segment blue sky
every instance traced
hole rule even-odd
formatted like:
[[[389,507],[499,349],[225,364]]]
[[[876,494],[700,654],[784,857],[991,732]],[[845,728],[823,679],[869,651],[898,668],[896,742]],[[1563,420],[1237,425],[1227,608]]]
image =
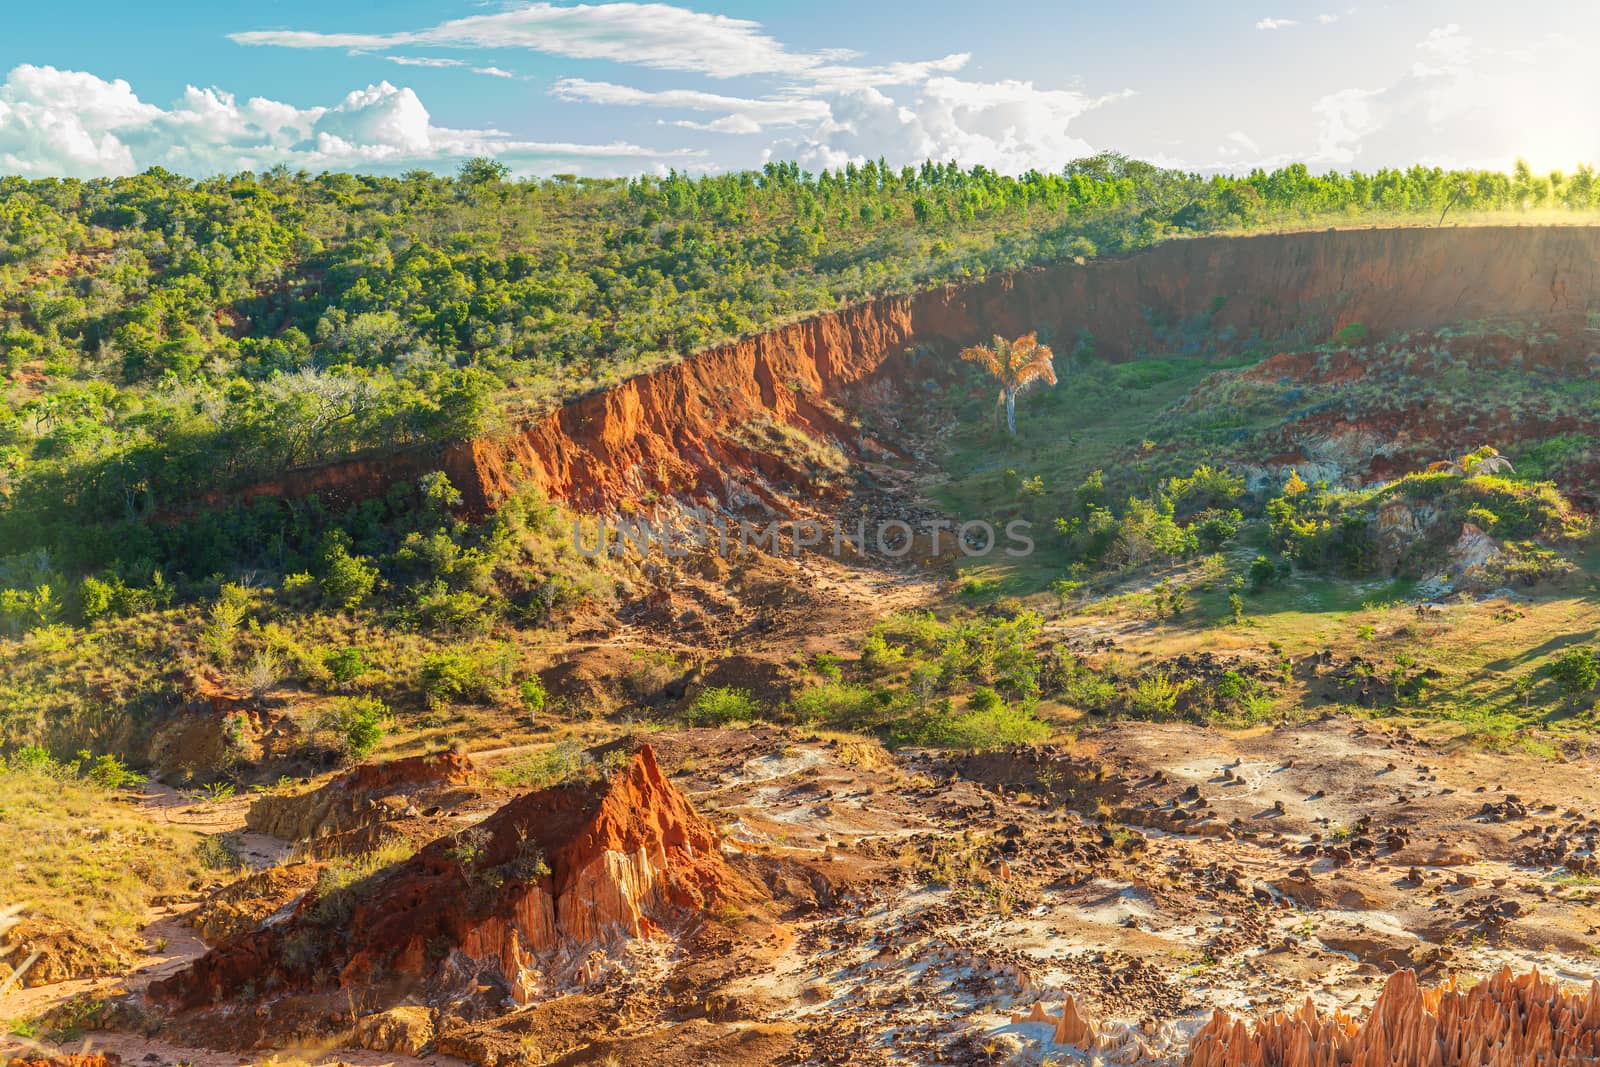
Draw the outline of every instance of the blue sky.
[[[1320,169],[1429,163],[1506,167],[1520,154],[1545,170],[1600,158],[1599,77],[1590,68],[1600,15],[1592,3],[1543,3],[1533,19],[1502,0],[1373,4],[1282,2],[901,2],[897,0],[598,2],[216,2],[11,4],[0,46],[0,174],[100,176],[160,165],[195,175],[285,165],[313,170],[451,170],[465,155],[497,155],[520,173],[618,174],[660,169],[729,170],[792,157],[813,169],[880,155],[899,165],[931,156],[1011,170],[1057,169],[1073,157],[1107,149],[1196,170],[1236,170],[1300,160]]]

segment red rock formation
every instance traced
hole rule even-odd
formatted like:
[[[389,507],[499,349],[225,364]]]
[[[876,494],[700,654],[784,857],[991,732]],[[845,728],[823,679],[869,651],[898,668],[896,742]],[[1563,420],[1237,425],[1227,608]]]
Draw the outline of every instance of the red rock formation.
[[[471,759],[463,753],[444,752],[358,766],[310,792],[291,796],[265,796],[252,803],[245,820],[250,829],[293,841],[349,831],[382,817],[385,799],[403,797],[454,785],[469,785],[475,777]]]
[[[1220,1011],[1193,1037],[1184,1067],[1527,1067],[1589,1067],[1600,1062],[1600,983],[1592,984],[1586,994],[1571,992],[1533,972],[1518,977],[1507,968],[1465,993],[1454,982],[1429,990],[1420,989],[1413,971],[1401,971],[1392,976],[1364,1021],[1339,1013],[1323,1014],[1308,1000],[1297,1012],[1269,1014],[1250,1027]]]
[[[356,996],[366,1010],[380,1010],[411,996],[451,998],[487,989],[523,1004],[586,973],[587,955],[628,938],[656,935],[711,905],[757,899],[757,890],[724,862],[715,830],[661,774],[650,746],[643,746],[607,781],[566,784],[524,795],[474,827],[435,841],[401,864],[326,897],[309,894],[286,920],[224,942],[184,971],[149,988],[152,1002],[180,1013],[299,996],[302,1012],[306,994],[334,994],[331,1004]]]
[[[730,479],[751,471],[782,480],[794,474],[777,459],[738,442],[732,431],[760,418],[846,441],[853,436],[828,410],[827,400],[879,373],[919,374],[912,349],[945,353],[988,336],[1046,329],[1059,339],[1091,334],[1097,353],[1118,360],[1146,352],[1229,352],[1263,339],[1321,342],[1344,325],[1360,321],[1374,336],[1495,316],[1581,319],[1600,297],[1592,264],[1600,259],[1600,227],[1479,227],[1444,229],[1354,230],[1172,241],[1128,258],[1032,269],[906,296],[886,296],[711,349],[602,393],[579,399],[507,436],[290,471],[233,498],[321,496],[336,507],[374,496],[435,470],[445,470],[472,512],[483,513],[524,483],[583,508],[604,510],[651,490],[674,495],[726,497]]]

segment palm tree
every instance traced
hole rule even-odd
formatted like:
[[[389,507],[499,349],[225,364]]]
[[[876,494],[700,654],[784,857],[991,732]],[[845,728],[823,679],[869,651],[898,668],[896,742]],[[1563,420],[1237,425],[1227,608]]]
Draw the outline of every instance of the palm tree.
[[[981,363],[1000,383],[1001,389],[996,403],[1005,407],[1007,427],[1011,436],[1016,437],[1015,402],[1017,394],[1035,381],[1042,381],[1053,387],[1058,382],[1053,367],[1053,353],[1049,347],[1038,342],[1035,333],[1028,333],[1011,342],[996,334],[991,344],[970,346],[959,353],[961,360]]]

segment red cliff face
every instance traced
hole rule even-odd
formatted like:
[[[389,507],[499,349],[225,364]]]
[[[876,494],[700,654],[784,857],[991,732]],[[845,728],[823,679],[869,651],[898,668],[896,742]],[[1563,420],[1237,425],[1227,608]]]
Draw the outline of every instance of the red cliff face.
[[[380,1010],[409,997],[444,1000],[486,996],[492,1005],[533,1002],[575,981],[590,981],[605,967],[605,952],[629,939],[659,935],[713,905],[757,900],[759,892],[724,862],[716,833],[660,772],[651,749],[645,745],[605,781],[568,784],[530,793],[508,804],[477,826],[432,842],[410,859],[343,890],[306,896],[287,919],[224,942],[182,972],[149,988],[152,1002],[180,1013],[235,1010],[240,1003],[260,1004],[263,1018],[290,1006],[302,1017],[319,997],[334,1014],[352,997],[367,1011]]]
[[[689,497],[722,497],[742,472],[790,475],[736,439],[734,431],[755,421],[769,421],[850,443],[850,433],[829,410],[828,400],[877,373],[904,373],[912,348],[942,355],[990,336],[1040,330],[1064,355],[1083,337],[1103,358],[1130,359],[1149,352],[1202,355],[1238,351],[1260,341],[1318,343],[1349,323],[1363,323],[1374,336],[1502,315],[1525,319],[1580,318],[1599,302],[1600,229],[1583,227],[1476,227],[1443,229],[1354,230],[1173,241],[1125,258],[1031,269],[908,296],[886,296],[709,350],[600,394],[581,398],[505,437],[293,471],[239,495],[301,497],[316,493],[338,506],[369,497],[433,470],[445,470],[473,512],[486,512],[518,485],[531,485],[583,509],[606,510],[651,491]]]

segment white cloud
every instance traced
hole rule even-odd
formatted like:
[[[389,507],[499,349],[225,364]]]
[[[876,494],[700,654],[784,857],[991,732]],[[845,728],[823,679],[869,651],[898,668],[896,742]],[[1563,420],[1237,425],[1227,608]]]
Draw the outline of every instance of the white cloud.
[[[389,54],[382,57],[386,60],[400,65],[427,68],[461,68],[469,66],[462,59],[422,56],[410,56]],[[515,79],[520,77],[513,72],[494,66],[469,67],[472,73],[508,79]]]
[[[1545,38],[1537,47],[1508,51],[1478,46],[1454,24],[1432,29],[1417,46],[1418,58],[1407,72],[1385,86],[1348,88],[1322,97],[1312,108],[1320,123],[1316,161],[1365,169],[1412,164],[1505,169],[1521,155],[1540,168],[1562,167],[1600,156],[1600,135],[1593,121],[1592,99],[1595,81],[1581,36]]]
[[[566,101],[618,106],[632,106],[722,113],[722,117],[709,123],[678,121],[674,125],[726,133],[756,133],[767,127],[822,122],[830,116],[828,104],[823,100],[798,96],[742,98],[694,90],[677,89],[650,91],[627,86],[578,78],[567,78],[556,82],[550,91],[551,95]]]
[[[372,50],[417,45],[475,48],[520,48],[577,59],[605,60],[725,78],[757,74],[798,73],[850,55],[838,50],[813,53],[793,53],[761,29],[760,23],[663,4],[626,2],[564,6],[543,2],[522,4],[503,11],[447,21],[427,29],[389,33],[325,33],[285,30],[239,32],[228,36],[239,44],[302,48],[342,48]]]
[[[874,66],[828,65],[814,68],[805,72],[805,82],[819,89],[839,91],[872,87],[918,84],[937,74],[947,74],[963,69],[970,61],[971,53],[954,53],[937,59],[922,61],[898,62]]]
[[[694,158],[696,153],[683,150],[661,151],[618,141],[604,144],[526,141],[495,130],[458,130],[436,127],[415,92],[385,82],[349,93],[334,106],[302,108],[257,97],[240,104],[231,93],[189,87],[181,99],[165,109],[140,101],[125,81],[106,81],[88,73],[21,64],[0,85],[0,172],[34,176],[97,177],[133,173],[156,165],[195,176],[265,168],[281,163],[305,169],[398,169],[429,164],[448,164],[475,155],[493,155],[522,172],[552,168],[625,172],[669,158]]]
[[[448,21],[427,29],[384,33],[324,33],[290,30],[246,31],[228,35],[235,43],[296,48],[342,48],[362,51],[410,46],[525,49],[574,59],[603,60],[723,78],[757,75],[783,76],[831,90],[920,83],[931,76],[961,70],[971,57],[963,52],[935,59],[864,66],[847,63],[857,55],[849,49],[822,49],[812,52],[794,52],[765,32],[759,23],[660,3],[623,2],[564,6],[540,2],[519,4],[504,11]]]
[[[1473,51],[1471,38],[1463,34],[1457,24],[1433,28],[1417,46],[1417,50],[1423,54],[1427,62],[1436,62],[1447,68],[1458,67],[1468,63]]]
[[[1261,150],[1258,143],[1243,130],[1234,130],[1227,134],[1225,143],[1217,148],[1217,153],[1223,159],[1255,159],[1261,156]]]
[[[502,11],[456,19],[423,29],[384,33],[322,33],[294,30],[249,31],[229,35],[236,43],[297,48],[338,48],[362,51],[418,47],[521,48],[570,58],[609,61],[715,77],[763,76],[775,85],[764,95],[733,96],[690,88],[646,89],[570,76],[555,82],[550,95],[570,102],[696,113],[709,117],[671,116],[662,125],[745,137],[781,127],[801,127],[807,131],[784,145],[806,152],[808,160],[840,160],[890,153],[907,160],[956,157],[1016,169],[1046,165],[1054,168],[1090,150],[1084,142],[1065,133],[1066,124],[1097,101],[1076,92],[1036,89],[1031,82],[967,82],[950,77],[970,63],[971,53],[952,53],[934,59],[867,64],[849,49],[792,50],[765,32],[759,22],[693,11],[666,3],[621,2],[600,5],[524,2]],[[875,134],[889,139],[883,146],[871,143]],[[903,87],[893,98],[880,90]]]
[[[929,159],[956,159],[968,165],[981,164],[1012,174],[1030,169],[1057,170],[1070,161],[1093,153],[1094,148],[1069,132],[1069,125],[1084,113],[1128,93],[1096,98],[1075,91],[1037,89],[1032,83],[1014,80],[986,83],[943,77],[929,79],[909,102],[901,103],[873,87],[840,93],[831,103],[831,116],[815,137],[798,145],[799,158],[808,165],[833,167],[881,155],[897,166]]]
[[[407,66],[434,68],[450,68],[463,66],[464,62],[460,59],[437,57],[420,57],[397,55],[385,55],[383,58],[390,62]]]
[[[1255,24],[1256,30],[1270,31],[1297,25],[1299,20],[1292,19],[1268,17],[1259,20]]]
[[[1339,21],[1340,15],[1328,13],[1318,14],[1318,23],[1322,25],[1329,25]]]

